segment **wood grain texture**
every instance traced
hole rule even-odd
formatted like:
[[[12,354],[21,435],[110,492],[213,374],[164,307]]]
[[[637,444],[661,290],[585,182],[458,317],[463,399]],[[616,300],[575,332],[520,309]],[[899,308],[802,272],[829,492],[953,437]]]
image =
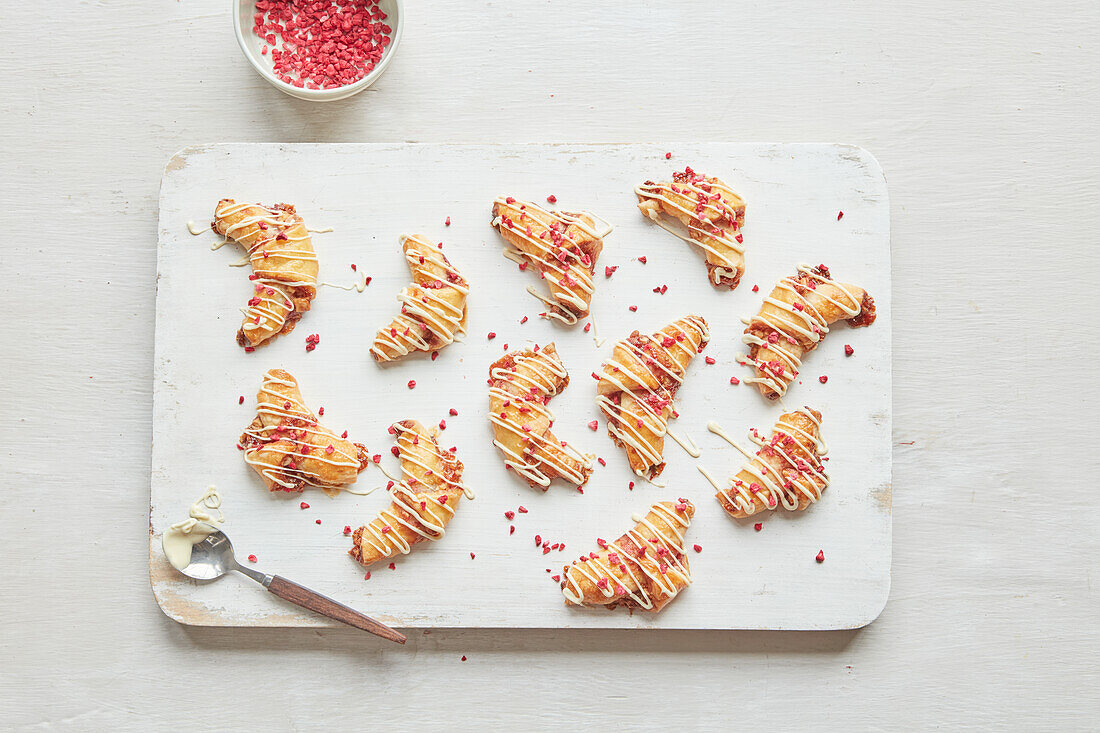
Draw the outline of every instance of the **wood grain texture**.
[[[267,589],[276,596],[308,610],[368,632],[393,642],[405,644],[408,639],[405,635],[345,605],[276,574],[272,579]]]
[[[211,678],[248,690],[219,708],[209,727],[295,729],[360,725],[369,716],[443,731],[475,726],[525,729],[592,724],[613,714],[623,730],[661,723],[714,731],[745,723],[775,729],[1085,730],[1095,728],[1098,631],[1091,577],[1098,569],[1096,470],[1098,342],[1080,334],[1078,309],[1094,310],[1094,213],[1100,164],[1093,127],[1100,110],[1099,50],[1092,37],[1100,12],[1092,2],[853,2],[842,5],[786,0],[763,4],[686,2],[408,3],[406,33],[398,58],[377,85],[358,97],[321,108],[281,96],[253,73],[235,47],[227,3],[215,0],[87,2],[47,15],[38,4],[8,4],[0,30],[9,65],[0,82],[5,108],[0,128],[0,202],[15,239],[0,251],[6,281],[0,330],[6,491],[0,493],[9,559],[3,567],[0,726],[18,730],[139,730],[195,727],[193,690]],[[357,631],[204,630],[181,627],[159,613],[146,581],[146,563],[157,188],[165,158],[186,145],[207,141],[613,141],[674,139],[844,141],[870,149],[886,169],[891,188],[894,274],[894,553],[892,597],[883,616],[864,631],[823,633],[439,632],[414,634],[406,648],[383,648]],[[456,677],[463,682],[428,709],[410,691]],[[630,675],[644,670],[676,688],[674,706]],[[664,61],[691,48],[690,69]]]

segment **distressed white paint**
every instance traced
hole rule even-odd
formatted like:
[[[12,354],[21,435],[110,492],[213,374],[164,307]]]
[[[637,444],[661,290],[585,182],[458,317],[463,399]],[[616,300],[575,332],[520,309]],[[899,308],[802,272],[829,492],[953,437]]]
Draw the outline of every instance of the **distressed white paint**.
[[[318,625],[326,622],[269,596],[241,577],[199,585],[167,570],[158,537],[203,486],[214,481],[225,498],[226,528],[241,551],[262,557],[261,567],[319,588],[392,624],[405,627],[532,627],[833,629],[863,626],[879,615],[890,587],[890,284],[888,199],[882,173],[872,156],[850,145],[670,144],[634,145],[224,145],[185,150],[169,161],[161,191],[152,472],[151,571],[159,602],[169,615],[183,622],[222,625]],[[717,419],[745,445],[750,426],[768,433],[783,409],[729,378],[753,375],[735,361],[744,352],[742,319],[755,313],[772,284],[803,261],[826,262],[838,278],[864,286],[877,300],[879,321],[857,332],[840,325],[805,361],[802,378],[782,402],[790,410],[807,403],[822,412],[832,486],[811,512],[729,521],[690,456],[668,440],[661,489],[638,479],[602,429],[594,435],[586,425],[599,416],[591,375],[632,330],[654,332],[676,318],[698,312],[710,323],[711,342],[689,371],[678,397],[674,430],[692,435],[706,451],[698,461],[720,476],[732,475],[745,458],[704,426]],[[446,418],[443,445],[456,445],[476,501],[462,503],[443,540],[418,548],[392,571],[374,566],[370,582],[346,553],[350,545],[341,528],[365,523],[390,501],[381,490],[368,497],[269,494],[241,458],[236,439],[255,414],[254,394],[265,370],[284,367],[297,376],[309,405],[325,405],[324,422],[366,444],[396,471],[386,426],[407,417],[433,425]],[[238,200],[293,201],[308,225],[336,230],[313,236],[324,282],[353,282],[350,262],[374,280],[363,294],[323,289],[292,335],[247,354],[235,342],[240,306],[252,290],[234,247],[209,251],[221,236],[189,234],[186,222],[211,218],[213,203],[230,194]],[[614,540],[653,502],[683,496],[698,506],[687,540],[705,550],[690,557],[695,585],[659,616],[567,609],[551,576],[604,536]],[[572,378],[568,389],[552,401],[557,436],[604,458],[582,495],[564,484],[539,492],[503,468],[486,415],[488,367],[505,349],[554,341]],[[592,335],[538,318],[544,306],[524,289],[545,284],[501,255],[504,242],[489,225],[491,203],[498,194],[542,200],[552,191],[564,209],[588,208],[615,225],[599,261],[592,312],[604,345],[597,349]],[[632,188],[648,178],[663,178],[687,163],[721,177],[750,203],[744,231],[748,262],[743,286],[733,293],[708,287],[702,255],[641,216]],[[437,361],[414,357],[382,368],[368,357],[374,332],[394,317],[397,292],[410,277],[397,237],[405,231],[444,241],[448,257],[470,282],[468,338],[441,351]],[[533,543],[535,533],[567,549],[544,554]],[[367,488],[386,482],[373,468],[359,479]],[[304,337],[319,332],[320,347],[306,353]],[[508,522],[503,513],[522,504],[530,510]],[[858,355],[845,358],[843,344],[852,343]],[[603,277],[604,265],[619,266],[612,278]],[[813,561],[822,547],[829,561]]]
[[[1096,727],[1098,557],[1096,476],[1097,341],[1080,336],[1080,319],[1095,303],[1095,205],[1100,168],[1094,130],[1100,106],[1099,50],[1092,37],[1100,12],[1092,2],[774,2],[761,4],[696,2],[406,3],[407,27],[399,56],[377,85],[354,99],[319,108],[287,98],[265,84],[238,54],[226,2],[215,0],[152,2],[71,3],[51,14],[38,3],[8,4],[0,30],[8,62],[1,78],[0,193],[9,240],[0,252],[4,273],[2,339],[4,479],[0,728],[71,730],[194,728],[195,690],[209,691],[199,717],[212,727],[290,729],[422,723],[423,729],[590,727],[613,711],[619,728],[941,729],[1084,730]],[[165,159],[187,144],[217,142],[617,140],[847,140],[875,153],[890,182],[894,275],[894,532],[891,598],[881,618],[859,632],[418,631],[401,650],[354,631],[201,629],[180,626],[159,612],[146,578],[157,191]]]

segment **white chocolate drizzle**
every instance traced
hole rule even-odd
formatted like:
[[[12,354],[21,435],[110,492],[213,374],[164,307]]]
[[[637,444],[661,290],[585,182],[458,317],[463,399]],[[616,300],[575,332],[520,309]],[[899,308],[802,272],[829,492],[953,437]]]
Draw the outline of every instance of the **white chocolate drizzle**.
[[[444,456],[435,439],[397,423],[392,426],[397,434],[397,441],[402,463],[402,479],[388,490],[394,506],[415,518],[407,519],[387,508],[376,518],[361,529],[360,545],[368,545],[383,557],[410,553],[412,544],[393,529],[399,524],[425,540],[438,540],[445,535],[446,526],[455,513],[458,497],[456,493],[439,493],[451,489],[456,489],[468,499],[474,499],[474,493],[460,481],[451,480],[437,468],[453,460],[453,456]],[[418,482],[412,471],[412,466],[418,466],[439,479],[446,488],[422,489],[419,493],[411,487]],[[431,454],[432,466],[417,458],[416,454],[426,447]]]
[[[250,425],[243,434],[256,441],[256,445],[245,449],[244,460],[269,481],[285,490],[297,490],[299,480],[309,485],[329,489],[344,488],[323,482],[321,475],[308,469],[309,460],[332,466],[352,468],[358,471],[361,464],[357,454],[348,453],[344,447],[356,445],[334,435],[331,431],[321,426],[311,411],[300,401],[281,394],[272,388],[278,386],[297,388],[296,382],[276,378],[269,371],[265,376],[260,392],[270,398],[257,406],[257,415],[273,417],[278,424],[255,428]],[[278,455],[292,458],[287,465],[260,458],[268,443],[276,440],[290,443],[294,448]],[[319,436],[332,440],[325,446],[320,446],[317,442],[309,440],[310,436]],[[303,421],[301,426],[284,424],[293,420]],[[308,448],[308,452],[303,455],[302,448]],[[327,447],[332,447],[332,453],[327,452]]]
[[[725,488],[716,486],[720,494],[739,511],[745,514],[754,514],[758,509],[755,499],[759,497],[767,508],[774,509],[780,506],[787,510],[797,510],[803,500],[812,504],[820,499],[823,491],[830,484],[821,459],[827,452],[827,447],[820,437],[820,421],[808,407],[794,411],[809,419],[818,428],[816,435],[805,431],[788,421],[786,414],[776,423],[770,439],[764,439],[755,429],[749,433],[750,439],[759,449],[753,454],[739,445],[715,422],[708,423],[708,429],[728,442],[749,459],[749,463],[743,465],[738,473],[747,473],[750,478],[747,483],[735,475]],[[764,449],[773,451],[786,463],[780,472],[758,457]],[[793,441],[800,453],[794,456],[787,439]]]
[[[375,464],[378,468],[386,477],[392,481],[401,481],[401,474],[395,474],[382,463]]]
[[[370,351],[380,361],[387,361],[417,351],[427,351],[454,343],[457,336],[465,333],[466,313],[465,299],[469,291],[464,279],[447,261],[438,248],[422,237],[414,235],[401,235],[400,240],[403,248],[410,239],[416,246],[406,248],[405,256],[413,275],[414,283],[402,289],[398,296],[402,311],[389,325],[378,332]],[[446,277],[438,280],[433,273],[432,266],[445,270]],[[427,287],[417,284],[419,278],[430,279],[436,287]],[[457,305],[444,296],[449,292],[458,292]],[[433,348],[433,342],[428,340],[429,334],[439,341],[438,345]]]
[[[221,510],[222,499],[215,485],[210,485],[196,502],[191,505],[188,518],[169,526],[162,536],[162,548],[169,563],[177,569],[182,570],[190,564],[192,548],[215,531],[214,523],[224,523],[225,517]]]
[[[581,253],[579,244],[568,232],[569,226],[575,226],[593,239],[601,240],[613,231],[614,226],[590,212],[549,211],[532,202],[516,200],[510,197],[496,197],[493,208],[508,207],[513,215],[497,214],[492,221],[492,227],[505,230],[528,243],[533,252],[522,251],[508,247],[504,249],[504,256],[521,265],[528,261],[535,262],[543,277],[565,292],[551,298],[528,285],[527,291],[550,308],[542,317],[558,319],[567,325],[573,325],[587,313],[594,289],[593,275],[595,262],[589,255]],[[549,228],[526,213],[529,209],[554,220]],[[585,217],[604,225],[603,232],[598,232],[586,222]]]
[[[555,418],[547,403],[556,395],[558,382],[568,374],[560,359],[547,356],[545,352],[529,353],[520,352],[514,355],[512,368],[494,367],[489,374],[493,382],[489,390],[490,399],[497,399],[509,409],[514,404],[521,405],[514,410],[495,411],[491,409],[489,417],[495,433],[499,430],[514,435],[524,447],[520,453],[510,449],[494,436],[494,444],[505,456],[505,465],[510,467],[526,480],[547,488],[556,475],[572,483],[582,485],[588,479],[584,469],[591,469],[594,456],[582,454],[563,441],[559,441],[550,431]],[[542,434],[531,431],[526,421],[520,422],[513,416],[517,413],[535,419],[545,419],[549,428]],[[517,371],[521,365],[534,372],[533,378]],[[559,454],[570,457],[580,469],[560,459]],[[546,465],[553,469],[552,476],[544,472]]]
[[[242,328],[245,332],[261,329],[270,330],[273,335],[281,330],[289,315],[296,310],[289,291],[298,287],[316,288],[316,279],[310,276],[288,279],[270,277],[265,273],[287,274],[282,270],[271,270],[266,266],[287,261],[317,261],[307,230],[297,215],[289,222],[281,219],[282,210],[251,203],[228,203],[223,201],[215,208],[214,221],[232,216],[242,211],[254,208],[264,212],[251,216],[246,216],[239,221],[226,227],[223,241],[211,245],[212,250],[218,249],[230,240],[237,240],[238,235],[245,237],[254,225],[261,232],[252,245],[247,247],[248,261],[252,266],[255,277],[253,297],[243,311],[245,318]],[[275,252],[265,249],[281,236],[286,242],[278,244]],[[299,225],[304,233],[297,235],[292,233]]]
[[[694,440],[689,434],[685,432],[683,437],[679,436],[670,429],[666,429],[667,435],[683,448],[688,455],[694,458],[699,458],[702,452]]]
[[[656,224],[675,236],[706,251],[722,264],[713,268],[709,276],[715,285],[720,284],[723,276],[738,278],[740,264],[729,255],[731,251],[739,255],[744,254],[743,236],[739,231],[738,212],[728,206],[726,195],[741,203],[740,197],[726,184],[718,178],[697,176],[693,178],[661,183],[643,183],[635,188],[635,193],[642,199],[659,201],[665,205],[680,212],[690,221],[686,223],[676,219],[677,223],[685,225],[689,234],[684,234],[680,228],[664,220],[657,207],[643,207],[642,212]],[[688,209],[670,197],[670,193],[696,200],[696,210]],[[731,223],[728,228],[715,225],[709,218],[710,213]]]
[[[608,419],[608,430],[612,437],[633,449],[649,468],[663,463],[661,448],[646,438],[643,429],[660,438],[667,434],[667,417],[673,411],[672,403],[675,392],[684,379],[684,373],[666,366],[627,339],[617,343],[616,350],[621,347],[637,360],[628,365],[621,363],[614,357],[602,366],[597,376],[601,383],[608,383],[614,387],[612,391],[601,385],[596,403]],[[709,331],[704,320],[695,315],[667,326],[676,331],[673,337],[662,331],[655,335],[639,335],[655,352],[663,352],[671,365],[686,364],[697,354],[701,344],[709,340]],[[633,383],[630,369],[646,368],[656,376],[664,375],[672,381],[671,389],[660,385],[654,390],[630,385],[620,374]],[[623,405],[621,397],[625,393],[633,398],[629,406]],[[689,331],[679,324],[685,321],[695,327]],[[635,468],[637,476],[648,478],[645,472]]]
[[[828,321],[798,290],[802,285],[794,277],[786,276],[777,283],[776,289],[788,290],[795,296],[793,301],[801,306],[801,310],[769,294],[763,302],[781,311],[782,316],[762,311],[754,318],[741,320],[748,326],[758,322],[779,334],[778,341],[770,342],[746,331],[742,339],[743,343],[769,349],[781,358],[779,362],[763,362],[744,354],[737,360],[743,365],[752,365],[764,376],[743,378],[744,382],[762,384],[780,396],[784,395],[790,383],[797,375],[802,363],[800,357],[787,347],[793,343],[797,344],[794,334],[810,343],[800,354],[811,349],[829,333]],[[846,296],[850,305],[833,298],[821,290],[814,290],[815,294],[837,307],[845,314],[844,318],[851,318],[861,313],[861,301],[841,283],[818,273],[809,264],[801,263],[797,266],[798,273],[809,276],[814,282],[831,284]]]
[[[318,285],[348,291],[354,290],[359,293],[363,293],[368,285],[368,276],[364,273],[358,273],[358,278],[357,282],[348,285],[326,282],[319,282]]]
[[[701,465],[696,465],[697,470],[701,473],[716,490],[720,491],[722,490],[722,486],[706,468]]]
[[[594,344],[598,348],[602,347],[606,340],[605,338],[600,338],[598,332],[598,327],[594,317],[590,311],[589,320],[592,326],[592,336]]]
[[[582,605],[584,596],[574,572],[585,578],[607,599],[617,595],[629,597],[638,607],[647,610],[654,608],[654,600],[646,590],[642,575],[653,581],[663,597],[675,597],[680,590],[676,581],[680,579],[690,586],[691,580],[687,565],[684,561],[684,532],[692,521],[685,512],[675,512],[660,502],[652,506],[650,511],[661,515],[671,532],[666,534],[647,518],[635,513],[631,519],[637,524],[625,534],[636,546],[656,554],[646,562],[641,562],[637,556],[626,551],[619,543],[623,538],[607,544],[604,558],[593,552],[588,559],[574,562],[565,570],[562,592],[568,602]],[[654,539],[648,539],[639,531],[644,527],[654,535]],[[617,556],[619,562],[614,562],[611,556]],[[607,579],[601,587],[600,579]],[[637,590],[629,590],[631,584]]]
[[[193,220],[189,220],[186,225],[188,230],[190,234],[195,235],[200,235],[211,231],[210,226],[201,227],[197,226]]]
[[[368,496],[378,490],[385,488],[386,487],[380,485],[368,488],[360,488],[353,486],[344,486],[340,487],[340,490],[345,493],[357,496]]]

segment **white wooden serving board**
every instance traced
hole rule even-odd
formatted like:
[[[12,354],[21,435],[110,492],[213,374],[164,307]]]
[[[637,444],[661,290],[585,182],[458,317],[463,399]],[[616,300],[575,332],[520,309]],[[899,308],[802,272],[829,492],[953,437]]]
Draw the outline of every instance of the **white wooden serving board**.
[[[398,627],[497,627],[759,629],[832,629],[864,626],[880,614],[889,592],[891,545],[891,327],[889,206],[883,173],[872,155],[857,147],[831,144],[611,144],[607,145],[229,144],[188,148],[169,160],[161,189],[150,523],[150,571],[154,594],[167,615],[186,624],[240,626],[328,626],[328,622],[282,602],[240,576],[196,584],[173,572],[162,556],[159,535],[212,483],[221,488],[229,533],[241,557],[257,554],[257,568],[289,577]],[[358,527],[389,502],[383,490],[366,497],[268,494],[234,445],[254,414],[255,395],[265,369],[283,367],[298,378],[308,405],[325,407],[324,423],[363,443],[396,471],[386,427],[397,419],[447,420],[442,444],[456,447],[477,500],[462,503],[444,538],[397,560],[397,570],[375,565],[370,581],[348,555],[343,526]],[[828,264],[837,278],[865,286],[877,301],[878,319],[871,328],[852,330],[842,323],[804,363],[803,376],[783,401],[788,409],[807,404],[822,411],[832,484],[819,503],[800,515],[762,515],[763,531],[725,516],[696,463],[725,478],[744,462],[740,454],[704,427],[715,419],[739,439],[753,426],[767,432],[784,407],[766,402],[752,386],[728,383],[751,373],[736,363],[743,326],[774,282],[803,261]],[[598,416],[590,374],[634,328],[649,333],[690,312],[710,322],[712,366],[697,358],[679,394],[674,432],[691,434],[703,451],[696,461],[669,439],[662,489],[637,479],[605,433],[586,426]],[[295,204],[309,226],[335,230],[313,236],[323,282],[354,283],[351,262],[374,280],[362,294],[324,287],[294,332],[248,355],[233,340],[250,287],[233,244],[212,252],[213,233],[191,236],[187,221],[206,225],[219,198]],[[550,573],[595,546],[596,537],[617,538],[655,500],[690,498],[698,509],[688,537],[694,584],[659,615],[567,608]],[[502,466],[486,416],[488,366],[506,349],[555,341],[573,381],[552,403],[558,435],[605,459],[582,494],[558,482],[546,493],[531,489]],[[617,226],[605,242],[592,309],[603,344],[599,349],[590,335],[536,317],[543,307],[524,290],[539,279],[501,256],[502,242],[489,224],[491,201],[499,194],[543,202],[552,193],[564,209],[589,209]],[[663,179],[686,165],[723,178],[746,199],[747,272],[735,293],[710,287],[700,253],[641,217],[632,188],[646,178]],[[436,362],[421,357],[380,368],[367,354],[374,332],[396,312],[398,291],[410,279],[397,240],[405,232],[445,241],[447,255],[471,282],[468,339],[442,350]],[[386,478],[373,466],[360,475],[359,486],[380,486]],[[544,555],[533,543],[536,533],[567,548]],[[305,352],[305,336],[316,332],[322,340],[314,353]],[[620,268],[609,280],[602,275],[605,264]],[[530,513],[503,516],[523,504]]]

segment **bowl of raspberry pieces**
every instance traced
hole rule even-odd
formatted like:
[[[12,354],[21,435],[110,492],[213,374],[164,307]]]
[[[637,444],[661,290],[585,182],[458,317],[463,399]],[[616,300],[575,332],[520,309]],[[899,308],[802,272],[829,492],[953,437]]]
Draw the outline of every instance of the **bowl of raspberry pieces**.
[[[234,23],[239,45],[254,69],[267,81],[281,91],[297,98],[315,101],[331,101],[348,98],[372,85],[381,75],[394,57],[402,34],[403,18],[402,0],[238,0]]]

